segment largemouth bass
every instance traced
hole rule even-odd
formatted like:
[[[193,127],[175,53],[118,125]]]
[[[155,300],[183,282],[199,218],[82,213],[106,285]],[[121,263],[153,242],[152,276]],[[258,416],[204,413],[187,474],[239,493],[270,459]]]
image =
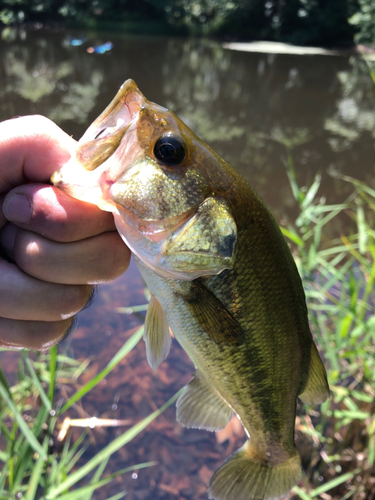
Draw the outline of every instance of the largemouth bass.
[[[177,402],[177,420],[185,426],[213,430],[222,429],[236,412],[249,438],[243,447],[235,453],[214,473],[208,488],[210,498],[218,500],[262,500],[282,497],[302,476],[301,462],[294,441],[294,431],[297,397],[307,403],[321,403],[327,398],[329,390],[325,371],[309,328],[304,292],[291,252],[273,216],[247,182],[230,166],[196,136],[172,112],[147,100],[132,80],[127,80],[112,102],[87,130],[79,142],[75,155],[52,179],[53,183],[72,196],[95,204],[104,210],[113,212],[118,231],[131,250],[151,293],[151,298],[145,321],[145,340],[148,361],[155,370],[168,353],[171,341],[168,326],[196,366],[196,374]]]

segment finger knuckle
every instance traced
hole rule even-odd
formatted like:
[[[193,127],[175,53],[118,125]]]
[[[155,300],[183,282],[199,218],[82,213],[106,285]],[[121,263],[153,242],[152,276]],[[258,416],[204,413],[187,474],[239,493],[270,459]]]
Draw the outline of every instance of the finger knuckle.
[[[61,317],[65,319],[71,317],[82,309],[83,309],[90,297],[92,289],[92,285],[63,285],[64,289],[64,293],[61,302],[61,311],[62,309]]]

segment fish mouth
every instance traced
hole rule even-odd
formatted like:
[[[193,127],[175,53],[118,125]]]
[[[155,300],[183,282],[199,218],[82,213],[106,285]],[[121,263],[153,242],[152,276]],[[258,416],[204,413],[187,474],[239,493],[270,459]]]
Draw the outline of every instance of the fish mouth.
[[[136,119],[140,110],[145,107],[148,102],[132,79],[128,79],[123,84],[114,98],[104,111],[98,116],[86,131],[79,141],[76,153],[76,157],[78,161],[84,169],[90,171],[94,170],[110,157],[119,145],[122,138],[127,131],[131,130],[133,123],[135,127]]]
[[[96,205],[103,210],[110,211],[116,211],[115,203],[107,196],[107,191],[121,174],[123,167],[117,162],[117,169],[107,172],[104,164],[113,154],[117,150],[124,135],[132,126],[136,127],[137,116],[141,108],[145,107],[148,102],[132,79],[128,79],[121,87],[113,100],[94,122],[90,126],[78,142],[77,147],[72,157],[60,170],[52,175],[51,182],[73,197]]]

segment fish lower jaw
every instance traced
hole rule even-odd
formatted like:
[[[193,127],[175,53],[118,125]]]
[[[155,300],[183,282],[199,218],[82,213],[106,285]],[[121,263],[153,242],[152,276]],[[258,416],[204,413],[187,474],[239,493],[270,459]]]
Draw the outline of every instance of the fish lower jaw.
[[[135,215],[128,209],[123,208],[122,206],[118,205],[118,211],[121,217],[125,218],[128,225],[144,236],[155,242],[159,241],[168,237],[171,233],[175,231],[184,223],[196,212],[196,207],[180,215],[160,220],[161,219],[149,220],[140,218]]]

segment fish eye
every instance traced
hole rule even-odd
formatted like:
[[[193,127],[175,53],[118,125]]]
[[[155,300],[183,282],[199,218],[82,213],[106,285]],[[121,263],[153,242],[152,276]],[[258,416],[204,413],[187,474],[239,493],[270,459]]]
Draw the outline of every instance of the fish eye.
[[[95,137],[94,140],[99,138],[106,130],[106,128],[102,129]]]
[[[186,152],[185,151],[185,146],[181,138],[177,136],[171,135],[167,135],[159,138],[156,142],[154,148],[154,154],[157,159],[164,164],[170,166],[178,165],[184,160]]]

